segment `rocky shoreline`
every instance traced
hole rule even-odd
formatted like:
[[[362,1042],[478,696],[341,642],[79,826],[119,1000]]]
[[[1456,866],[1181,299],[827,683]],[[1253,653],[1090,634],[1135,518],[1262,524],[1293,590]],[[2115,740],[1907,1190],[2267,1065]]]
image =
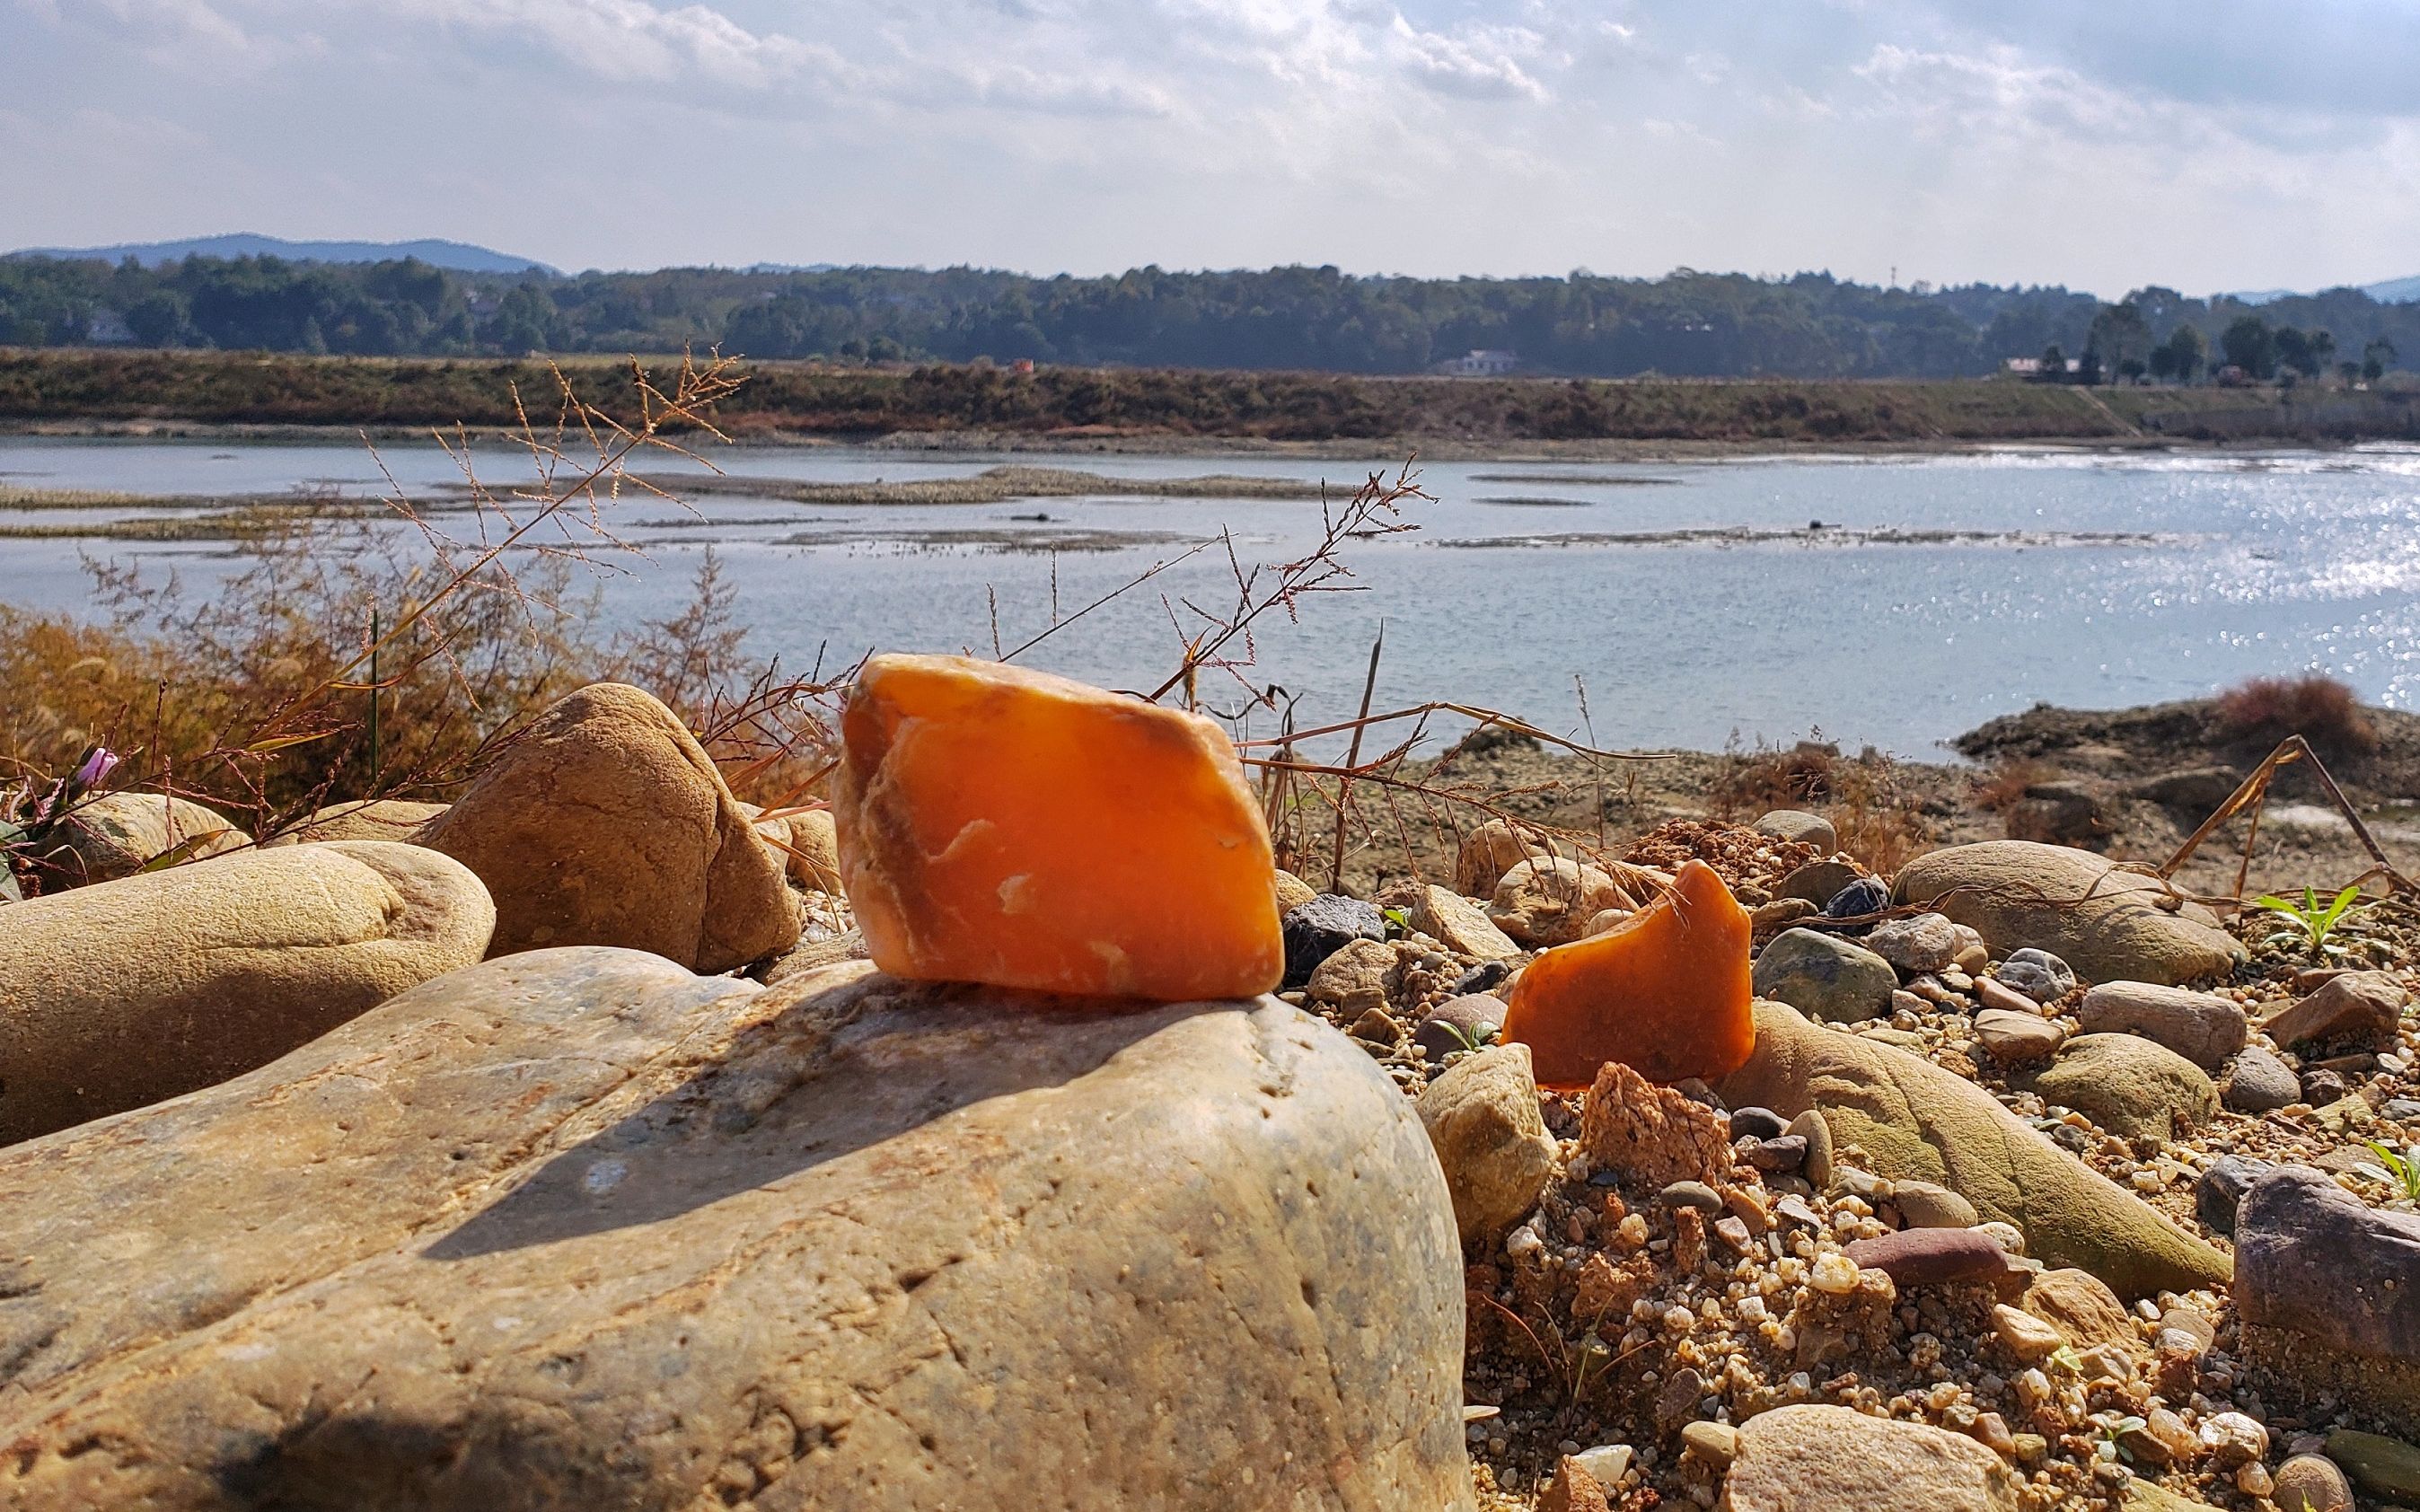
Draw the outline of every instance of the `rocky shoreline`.
[[[886,658],[858,686],[828,804],[752,810],[674,715],[640,689],[597,684],[559,702],[445,804],[346,804],[259,842],[202,804],[105,787],[15,833],[0,930],[0,1475],[9,1505],[1003,1507],[1702,1507],[2289,1508],[2420,1506],[2419,1026],[2420,905],[2381,889],[2320,935],[2276,911],[2216,914],[2105,854],[2158,854],[2192,805],[2159,778],[2239,771],[2257,741],[2198,709],[2022,716],[1971,736],[1976,760],[2033,763],[1980,803],[1989,768],[1880,776],[1822,749],[1668,764],[1644,790],[1524,785],[1541,755],[1481,741],[1443,764],[1506,795],[1498,814],[1324,893],[1275,866],[1256,800],[1208,722],[955,658]],[[2381,710],[2368,747],[2332,764],[2366,808],[2393,802],[2420,735]],[[2262,853],[2270,872],[2342,881],[2336,837]],[[1804,800],[1738,811],[1788,776]]]

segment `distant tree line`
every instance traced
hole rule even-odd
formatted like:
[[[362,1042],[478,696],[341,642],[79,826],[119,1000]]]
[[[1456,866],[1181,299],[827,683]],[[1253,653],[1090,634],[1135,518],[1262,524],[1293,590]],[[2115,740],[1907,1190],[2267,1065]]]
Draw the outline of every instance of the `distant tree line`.
[[[2398,362],[2398,349],[2387,325],[2407,325],[2414,305],[2380,305],[2355,291],[2340,290],[2311,298],[2281,301],[2262,308],[2286,316],[2350,294],[2369,304],[2371,335],[2359,347],[2359,356],[2341,355],[2337,332],[2322,322],[2306,328],[2270,319],[2231,301],[2189,301],[2170,290],[2151,287],[2098,309],[2085,333],[2081,356],[2071,363],[2060,343],[2046,346],[2032,375],[2041,381],[2090,383],[2146,381],[2189,383],[2207,376],[2222,381],[2377,383]],[[2335,310],[2320,314],[2356,316],[2358,310]],[[2214,342],[2206,331],[2223,318]]]
[[[2231,365],[2252,378],[2377,377],[2420,346],[2420,304],[2383,305],[2350,288],[2254,306],[2147,287],[2112,305],[2061,287],[1873,287],[1810,272],[1781,279],[1679,270],[1659,279],[1354,277],[1328,267],[1192,273],[1144,268],[1112,277],[1039,277],[960,268],[935,270],[856,268],[783,273],[696,269],[566,276],[468,274],[409,260],[356,265],[194,257],[161,267],[16,256],[0,260],[0,345],[116,345],[366,355],[512,355],[555,352],[663,352],[713,346],[755,358],[820,358],[840,363],[1032,361],[1069,364],[1408,374],[1475,349],[1512,349],[1527,373],[1578,377],[1941,378],[1988,375],[2026,355],[2081,353],[2078,379],[2192,381]]]

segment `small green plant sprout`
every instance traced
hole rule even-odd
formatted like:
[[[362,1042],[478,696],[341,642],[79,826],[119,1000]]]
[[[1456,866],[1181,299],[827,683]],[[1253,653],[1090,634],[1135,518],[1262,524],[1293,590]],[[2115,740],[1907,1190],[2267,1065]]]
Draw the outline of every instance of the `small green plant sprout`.
[[[1468,1026],[1447,1022],[1443,1026],[1465,1050],[1476,1052],[1495,1042],[1499,1035],[1498,1026],[1491,1022],[1481,1020]]]
[[[2361,888],[2357,883],[2343,889],[2322,905],[2314,889],[2306,887],[2301,905],[2273,894],[2264,894],[2255,901],[2254,906],[2279,914],[2298,927],[2301,940],[2313,955],[2344,955],[2346,947],[2329,937],[2358,905]],[[2291,941],[2297,937],[2293,933],[2283,933],[2283,937]]]
[[[1611,1347],[1591,1333],[1582,1340],[1572,1365],[1569,1406],[1577,1407],[1591,1383],[1614,1364],[1615,1356]]]
[[[2365,1140],[2364,1144],[2378,1159],[2380,1166],[2365,1166],[2361,1169],[2400,1188],[2406,1200],[2420,1204],[2420,1146],[2411,1147],[2399,1154],[2387,1145],[2374,1140]]]
[[[1386,933],[1388,939],[1404,938],[1412,933],[1412,925],[1408,910],[1399,907],[1388,907],[1381,910]]]

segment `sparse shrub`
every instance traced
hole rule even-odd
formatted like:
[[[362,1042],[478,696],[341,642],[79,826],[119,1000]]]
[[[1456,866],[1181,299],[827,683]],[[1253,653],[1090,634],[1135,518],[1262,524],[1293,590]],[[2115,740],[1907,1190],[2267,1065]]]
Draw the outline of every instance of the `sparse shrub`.
[[[701,562],[692,603],[674,616],[616,634],[604,630],[582,575],[620,568],[602,508],[622,490],[660,501],[659,492],[623,472],[624,458],[645,448],[690,455],[659,436],[734,387],[721,363],[684,366],[670,393],[634,378],[637,415],[622,422],[577,398],[560,375],[563,420],[550,431],[530,424],[524,443],[542,461],[540,486],[505,494],[476,484],[477,538],[458,542],[400,499],[400,518],[289,513],[245,539],[246,564],[205,592],[101,564],[91,568],[106,621],[0,610],[0,819],[55,818],[59,778],[99,747],[123,760],[111,785],[196,797],[263,836],[331,802],[371,796],[445,797],[487,751],[558,698],[587,682],[615,678],[649,687],[695,731],[737,793],[774,808],[812,798],[833,745],[822,701],[830,687],[749,660],[733,596],[710,550]],[[556,443],[587,437],[597,456],[582,462]]]
[[[1992,812],[2004,812],[2026,797],[2028,790],[2037,784],[2054,779],[2056,768],[2030,758],[2017,758],[2002,763],[1976,780],[1972,799],[1977,808]]]
[[[1783,808],[1800,808],[1824,803],[1834,796],[1837,776],[1844,762],[1834,748],[1807,740],[1788,749],[1761,748],[1751,754],[1733,750],[1726,752],[1724,765],[1712,785],[1710,795],[1720,817],[1730,818]]]
[[[2361,709],[2353,690],[2341,681],[2317,672],[2289,677],[2254,677],[2222,693],[2217,700],[2220,726],[2229,737],[2273,744],[2297,733],[2323,752],[2337,755],[2367,753],[2380,744],[2376,729]]]
[[[1716,816],[1743,822],[1776,808],[1814,809],[1833,823],[1841,849],[1885,876],[1931,843],[1918,797],[1907,790],[1892,759],[1870,750],[1852,760],[1827,745],[1808,740],[1787,749],[1763,749],[1751,754],[1730,751],[1708,794]]]

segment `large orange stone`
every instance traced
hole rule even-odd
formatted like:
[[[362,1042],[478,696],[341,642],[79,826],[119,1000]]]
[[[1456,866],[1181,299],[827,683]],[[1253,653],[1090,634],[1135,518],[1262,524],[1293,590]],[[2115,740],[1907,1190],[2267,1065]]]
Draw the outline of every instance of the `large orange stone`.
[[[1652,1081],[1669,1083],[1693,1075],[1711,1081],[1739,1069],[1753,1049],[1748,917],[1713,869],[1694,859],[1682,867],[1670,890],[1609,932],[1547,950],[1522,971],[1511,998],[1501,1037],[1529,1045],[1539,1084],[1563,1091],[1587,1088],[1606,1062],[1622,1062]]]
[[[1261,807],[1224,733],[1209,720],[1015,666],[951,656],[892,655],[868,661],[843,716],[845,749],[833,800],[843,880],[875,964],[892,976],[1170,1001],[1248,996],[1274,990],[1282,977],[1283,949],[1271,878],[1274,859]]]

